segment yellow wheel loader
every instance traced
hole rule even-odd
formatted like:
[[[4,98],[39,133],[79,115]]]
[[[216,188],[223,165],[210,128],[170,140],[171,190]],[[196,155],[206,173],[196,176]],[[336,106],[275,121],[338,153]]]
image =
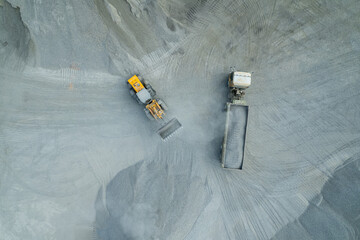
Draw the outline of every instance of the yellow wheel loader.
[[[163,123],[162,127],[158,131],[158,133],[164,141],[171,136],[179,129],[183,126],[179,122],[176,118],[171,119],[170,121],[166,121],[165,112],[168,108],[164,101],[156,97],[156,92],[148,81],[142,81],[136,74],[128,80],[128,84],[130,89],[130,95],[136,99],[138,103],[145,106],[144,109],[146,116],[151,120],[157,120]]]

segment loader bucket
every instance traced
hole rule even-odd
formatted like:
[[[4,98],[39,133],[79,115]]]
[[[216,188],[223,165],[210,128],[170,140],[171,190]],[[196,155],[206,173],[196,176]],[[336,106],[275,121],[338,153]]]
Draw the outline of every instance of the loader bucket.
[[[160,135],[163,140],[167,140],[170,137],[178,130],[182,127],[181,123],[175,118],[173,118],[158,130],[158,134]]]

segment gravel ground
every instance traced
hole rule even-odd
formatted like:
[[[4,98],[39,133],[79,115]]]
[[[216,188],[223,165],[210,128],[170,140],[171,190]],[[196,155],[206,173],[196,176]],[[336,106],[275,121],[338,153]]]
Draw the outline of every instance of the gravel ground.
[[[360,80],[360,5],[357,0],[338,1],[232,0],[159,0],[155,1],[135,0],[57,0],[41,1],[0,0],[0,231],[2,239],[261,239],[359,239],[360,235],[360,173]],[[245,97],[250,106],[245,159],[241,172],[221,169],[219,154],[225,125],[224,105],[227,99],[226,78],[232,66],[241,71],[253,72],[253,82]],[[149,121],[141,108],[129,95],[125,80],[137,73],[149,80],[170,109],[169,115],[177,117],[183,126],[183,130],[165,143],[155,132],[159,126]]]

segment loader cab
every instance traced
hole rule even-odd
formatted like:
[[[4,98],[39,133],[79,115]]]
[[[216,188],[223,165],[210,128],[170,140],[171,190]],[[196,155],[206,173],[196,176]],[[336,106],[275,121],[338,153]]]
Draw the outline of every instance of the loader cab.
[[[144,88],[143,89],[136,93],[136,95],[140,102],[142,102],[144,104],[149,104],[152,100],[152,98],[148,90]]]

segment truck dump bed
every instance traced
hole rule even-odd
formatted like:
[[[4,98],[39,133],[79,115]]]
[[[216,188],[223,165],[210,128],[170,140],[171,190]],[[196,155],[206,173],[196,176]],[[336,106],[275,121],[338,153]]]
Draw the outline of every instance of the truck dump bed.
[[[224,139],[222,147],[222,151],[221,156],[222,166],[225,168],[237,169],[241,169],[243,164],[244,154],[246,135],[248,116],[248,111],[249,107],[245,105],[231,103],[227,103],[227,110],[225,130]]]

